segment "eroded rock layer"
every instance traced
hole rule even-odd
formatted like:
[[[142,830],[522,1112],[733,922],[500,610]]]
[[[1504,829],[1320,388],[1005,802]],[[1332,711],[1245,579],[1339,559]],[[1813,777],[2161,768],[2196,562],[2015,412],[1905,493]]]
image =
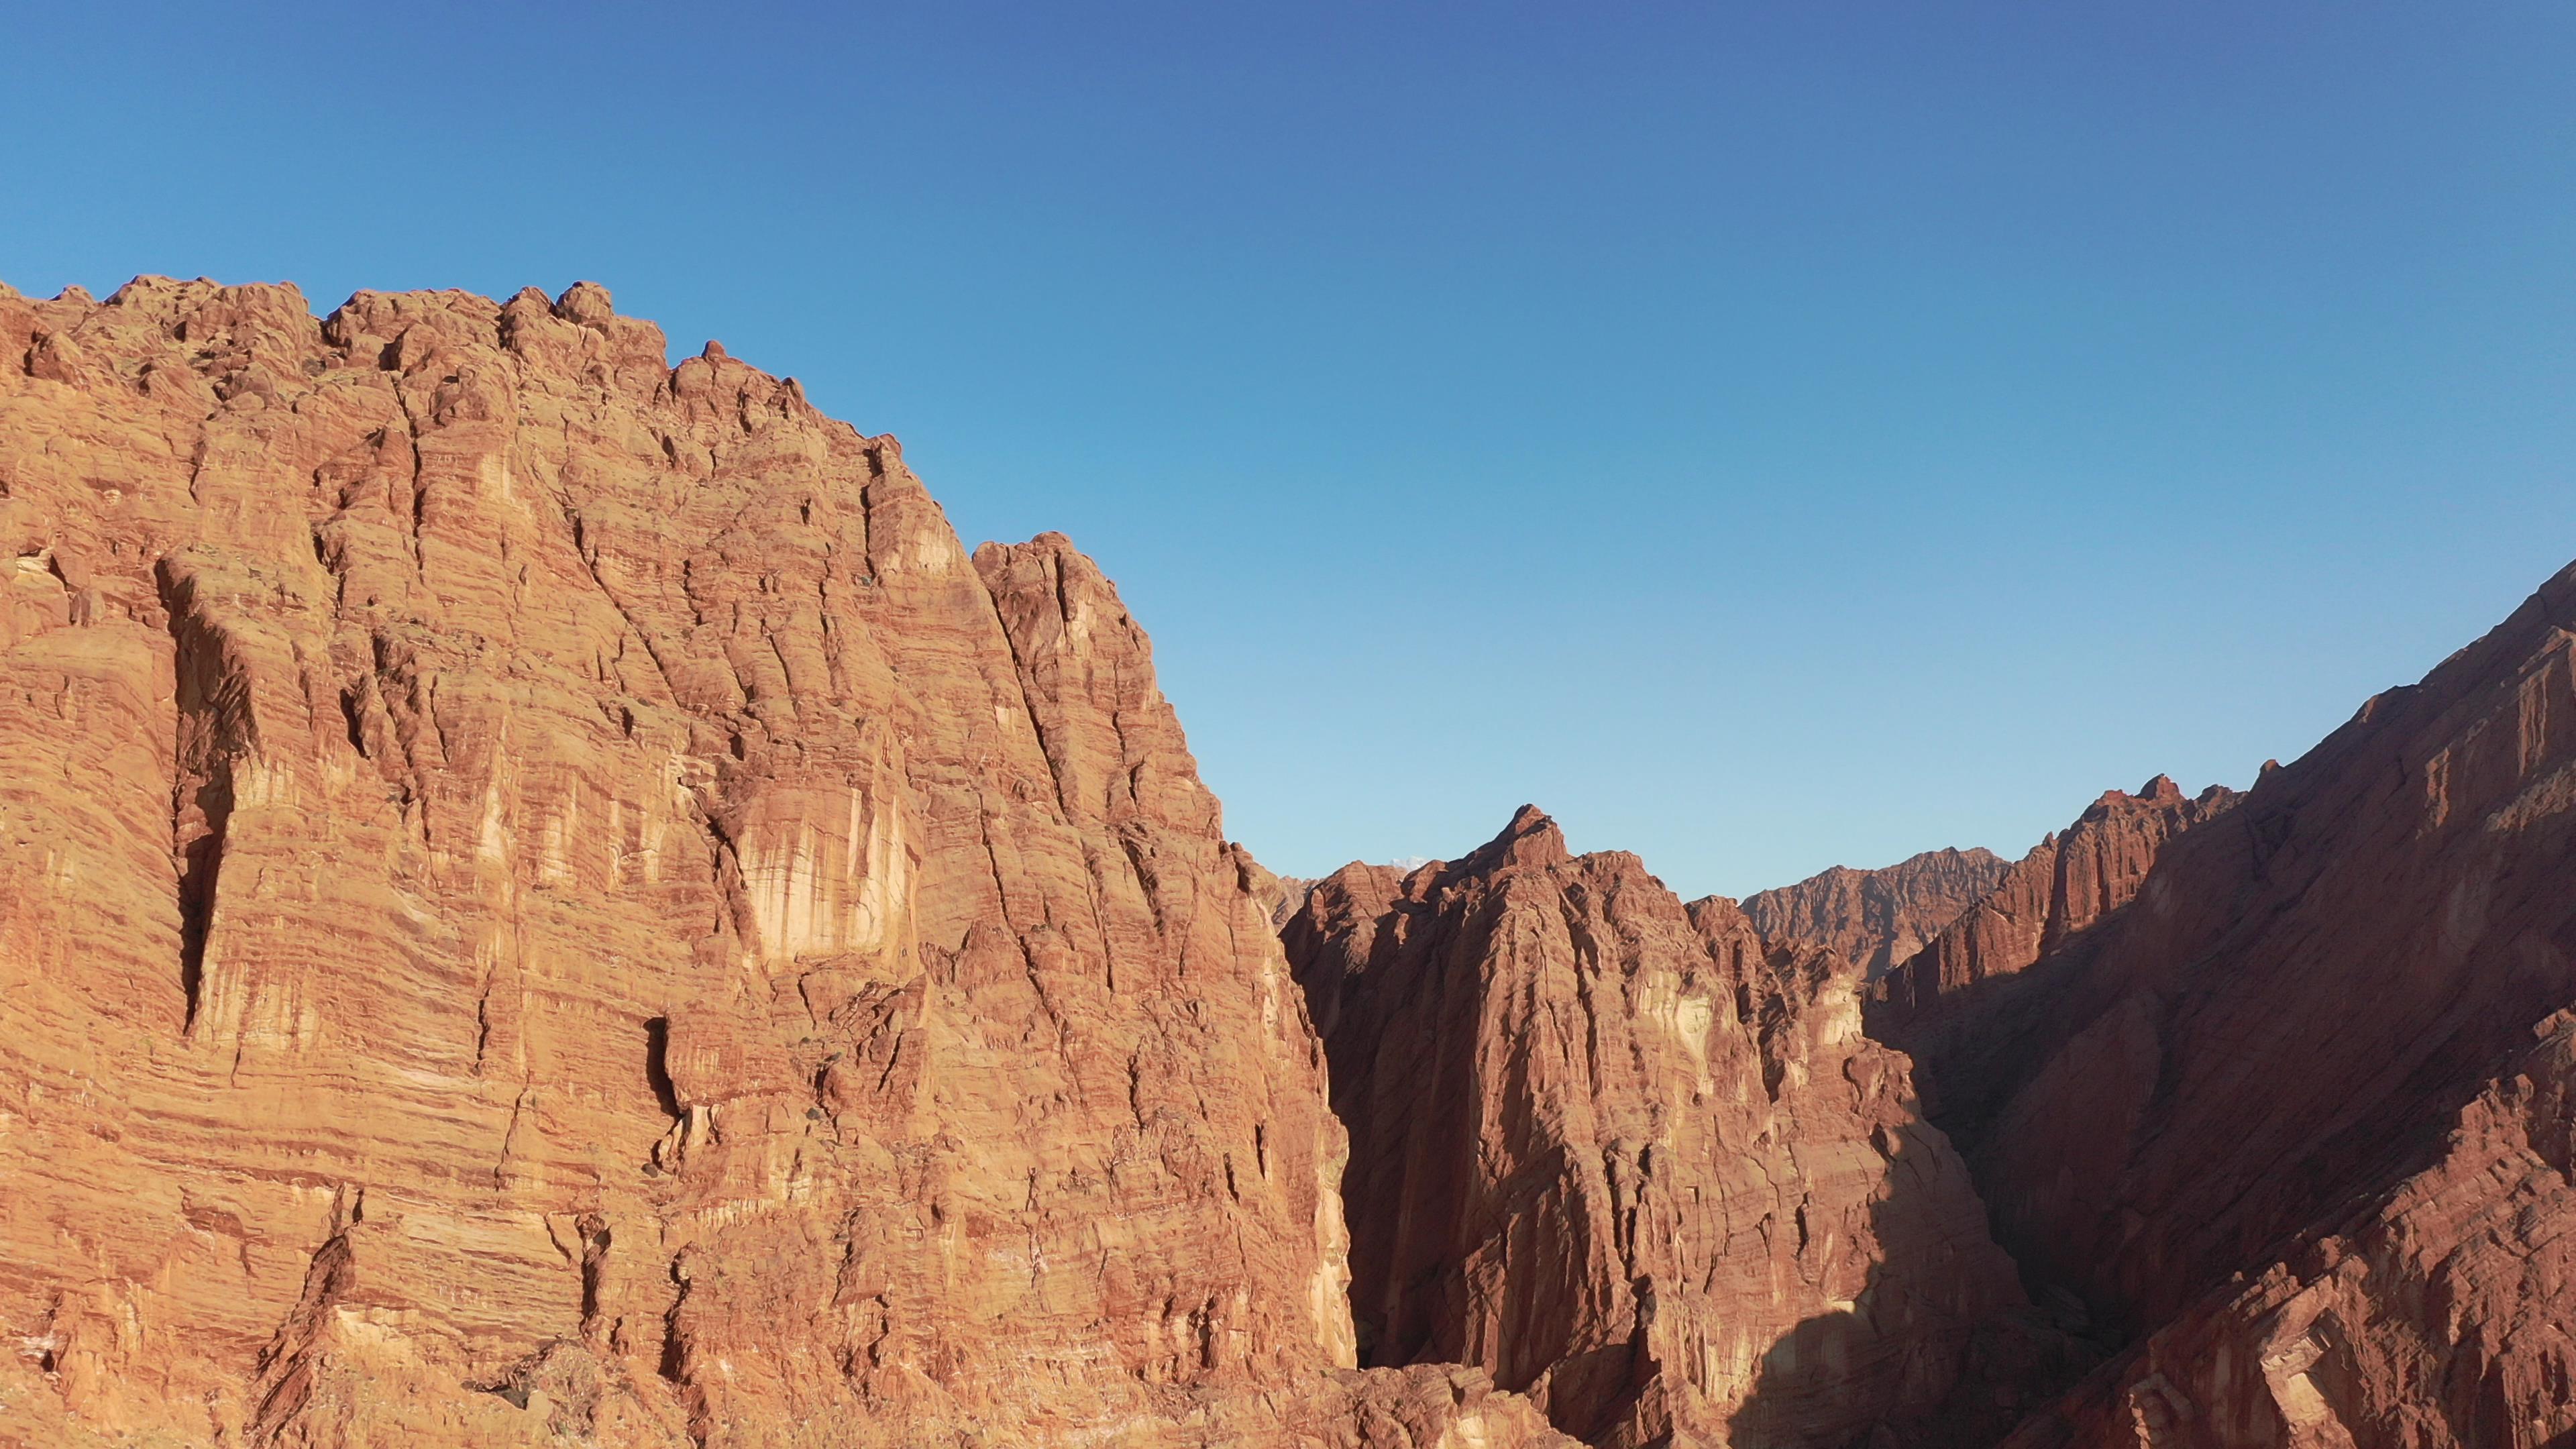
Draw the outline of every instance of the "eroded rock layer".
[[[2051,835],[2009,868],[1991,890],[1916,953],[1866,989],[1865,1021],[1873,1037],[1899,1045],[1913,1058],[1922,1102],[1972,1162],[2004,1100],[2017,1088],[2046,1034],[2056,988],[2084,968],[2141,887],[2166,843],[2231,809],[2241,794],[2214,784],[2193,797],[2161,774],[2135,792],[2107,790],[2064,831]]]
[[[2384,693],[2304,758],[2267,773],[2233,809],[2167,841],[2131,905],[2081,945],[2029,967],[2001,1015],[1972,1009],[1945,1024],[1954,1041],[1985,1033],[1999,1046],[1933,1059],[1965,1079],[1942,1095],[1993,1103],[1969,1153],[2003,1239],[2044,1279],[2073,1286],[2145,1339],[2065,1407],[2028,1427],[2022,1444],[2539,1446],[2576,1437],[2570,1267],[2569,1004],[2576,1001],[2576,568],[2550,581],[2510,619],[2413,686]]]
[[[1963,1397],[1990,1418],[2010,1396],[1958,1394],[1963,1377],[2009,1348],[1978,1343],[1981,1326],[2000,1334],[2023,1298],[1955,1154],[1914,1112],[1906,1060],[1860,1034],[1856,970],[1825,951],[1771,950],[1728,902],[1685,907],[1629,854],[1569,855],[1553,823],[1526,808],[1499,838],[1464,860],[1411,870],[1354,865],[1314,885],[1284,935],[1331,1057],[1334,1103],[1353,1133],[1349,1201],[1356,1320],[1366,1363],[1467,1362],[1539,1402],[1558,1426],[1594,1444],[1824,1445],[1930,1424]]]
[[[2225,811],[2239,794],[2216,784],[2189,798],[2171,778],[2159,774],[2135,793],[2107,791],[2064,832],[2050,836],[2008,868],[1915,952],[1899,956],[1873,995],[1887,1004],[1891,1022],[1907,1022],[1988,980],[2021,972],[2132,900],[2167,839]]]
[[[0,301],[0,956],[0,1334],[0,1440],[256,1444],[814,1445],[1192,1442],[1430,1444],[1455,1431],[1513,1444],[1545,1435],[1529,1408],[1466,1377],[1353,1373],[1337,1186],[1344,1152],[1315,1045],[1243,853],[1226,844],[1135,626],[1100,573],[1057,536],[968,556],[889,438],[866,438],[716,347],[671,368],[661,333],[584,284],[558,298],[362,293],[320,322],[293,289],[139,279],[109,300]]]
[[[1985,848],[1928,850],[1884,869],[1860,870],[1837,866],[1790,886],[1761,891],[1745,898],[1740,905],[1753,926],[1770,942],[1825,947],[1862,968],[1865,979],[1874,980],[1912,956],[1997,885],[2011,866]]]
[[[2576,1284],[2576,1018],[2559,1012],[2536,1028],[2538,1039],[2454,1117],[2435,1161],[2349,1217],[2309,1232],[2283,1257],[2206,1295],[2097,1379],[2029,1423],[2009,1442],[2016,1449],[2152,1445],[2164,1449],[2345,1449],[2354,1445],[2529,1446],[2564,1444],[2576,1423],[2567,1388],[2576,1371],[2567,1313]]]

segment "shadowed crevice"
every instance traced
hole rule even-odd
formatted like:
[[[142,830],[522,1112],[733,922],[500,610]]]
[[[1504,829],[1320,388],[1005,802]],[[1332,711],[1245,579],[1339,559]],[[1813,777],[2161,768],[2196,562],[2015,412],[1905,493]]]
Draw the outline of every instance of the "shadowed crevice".
[[[664,1114],[676,1121],[684,1117],[668,1067],[670,1024],[667,1017],[655,1017],[645,1023],[646,1046],[645,1071],[647,1082]]]

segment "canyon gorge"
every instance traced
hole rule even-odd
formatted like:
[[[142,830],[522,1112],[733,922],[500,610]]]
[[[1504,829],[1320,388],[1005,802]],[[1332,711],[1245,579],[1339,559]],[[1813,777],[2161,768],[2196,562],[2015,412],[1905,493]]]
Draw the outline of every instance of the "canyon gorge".
[[[1449,860],[1282,880],[1231,839],[1118,589],[1061,534],[968,550],[901,454],[714,344],[672,366],[666,337],[587,282],[553,296],[362,292],[320,317],[296,289],[141,277],[110,296],[0,300],[0,1386],[0,1446],[49,1447],[1314,1445],[1316,1449],[2562,1446],[2576,1435],[2576,568],[2549,580],[2497,628],[2246,788],[2110,790],[2018,860],[1953,848],[1731,899],[1682,900],[1630,853],[1573,853],[1552,819],[1496,781],[1499,834]]]

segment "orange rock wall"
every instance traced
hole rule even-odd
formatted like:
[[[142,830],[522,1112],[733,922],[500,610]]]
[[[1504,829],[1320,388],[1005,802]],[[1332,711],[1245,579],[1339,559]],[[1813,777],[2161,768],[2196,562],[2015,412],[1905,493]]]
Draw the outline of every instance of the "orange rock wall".
[[[1823,947],[1862,967],[1864,978],[1873,981],[1912,956],[1997,886],[2011,866],[1983,848],[1928,850],[1889,867],[1864,871],[1838,866],[1793,885],[1754,893],[1740,904],[1754,927],[1773,943]]]
[[[2124,906],[2135,896],[2168,839],[2224,812],[2239,796],[2215,785],[2189,798],[2172,779],[2159,775],[2134,794],[2108,790],[2065,831],[2049,837],[2006,871],[1913,954],[1899,957],[1872,994],[1887,1004],[1892,1026],[1929,1013],[1982,982],[2023,971]]]
[[[1410,871],[1354,865],[1317,884],[1284,934],[1332,1059],[1335,1103],[1354,1135],[1346,1192],[1353,1229],[1354,1298],[1365,1362],[1464,1361],[1543,1405],[1557,1426],[1599,1446],[1836,1444],[1892,1426],[1919,1428],[1947,1407],[1967,1370],[1974,1336],[2022,1304],[2010,1263],[1991,1243],[1964,1169],[1941,1135],[1914,1114],[1906,1060],[1861,1036],[1856,970],[1826,953],[1769,950],[1731,903],[1705,902],[1693,913],[1625,853],[1569,857],[1554,824],[1526,809],[1500,838],[1464,860]]]
[[[2306,756],[2265,775],[2232,809],[2166,841],[2127,911],[2021,974],[2028,986],[1947,1018],[1944,1099],[1991,1102],[1968,1154],[2003,1239],[2039,1278],[2074,1287],[2139,1341],[2064,1405],[2026,1425],[2015,1445],[2545,1446],[2576,1436],[2576,1359],[2565,1327],[2576,1304],[2568,1263],[2570,1004],[2576,987],[2576,567],[2417,685],[2384,693]]]
[[[2348,1449],[2352,1445],[2533,1446],[2563,1443],[2576,1426],[2567,1386],[2576,1376],[2576,1346],[2566,1322],[2576,1263],[2576,1020],[2561,1012],[2538,1026],[2539,1040],[2454,1116],[2435,1161],[2353,1215],[2307,1234],[2285,1257],[2204,1296],[2097,1380],[2021,1428],[2010,1449],[2081,1445],[2123,1449]]]
[[[662,334],[585,284],[559,298],[362,293],[320,322],[293,289],[139,280],[110,299],[0,300],[0,863],[0,1334],[0,1440],[156,1433],[175,1444],[540,1443],[573,1432],[606,1444],[1425,1443],[1471,1419],[1498,1444],[1544,1435],[1527,1408],[1473,1381],[1353,1373],[1338,1185],[1344,1149],[1298,989],[1153,677],[1146,642],[1098,571],[1057,536],[968,556],[889,438],[866,438],[718,348],[669,367]]]
[[[2252,792],[2112,791],[1899,961],[1992,863],[1957,855],[1904,890],[1851,873],[1759,899],[1684,907],[1630,855],[1574,856],[1535,810],[1465,860],[1283,883],[1230,843],[1116,589],[1059,535],[966,553],[890,438],[862,436],[715,346],[672,368],[662,335],[586,284],[555,298],[363,293],[321,321],[293,289],[140,279],[106,302],[0,293],[0,1328],[0,1447],[552,1445],[824,1449],[930,1444],[1480,1449],[1845,1446],[2562,1446],[2576,1438],[2569,1223],[2576,1214],[2576,568],[2415,687],[2393,691]],[[2065,1398],[2040,1403],[2121,1331],[2129,1345]]]

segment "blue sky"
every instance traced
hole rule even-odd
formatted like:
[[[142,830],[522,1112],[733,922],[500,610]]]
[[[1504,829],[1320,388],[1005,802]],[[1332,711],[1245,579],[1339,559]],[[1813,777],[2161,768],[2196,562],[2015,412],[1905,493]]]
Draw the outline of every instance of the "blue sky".
[[[1950,843],[2018,853],[2110,785],[2244,782],[2490,626],[2576,549],[2576,11],[2559,4],[1827,4],[1755,5],[406,6],[16,7],[0,20],[0,279],[37,294],[149,272],[298,282],[324,309],[356,287],[514,289],[596,278],[689,351],[712,336],[867,430],[896,432],[969,543],[1062,528],[1100,559],[1141,617],[1231,831],[1279,870],[1468,849],[1534,799],[1584,848],[1631,848],[1683,893],[1737,892]]]

